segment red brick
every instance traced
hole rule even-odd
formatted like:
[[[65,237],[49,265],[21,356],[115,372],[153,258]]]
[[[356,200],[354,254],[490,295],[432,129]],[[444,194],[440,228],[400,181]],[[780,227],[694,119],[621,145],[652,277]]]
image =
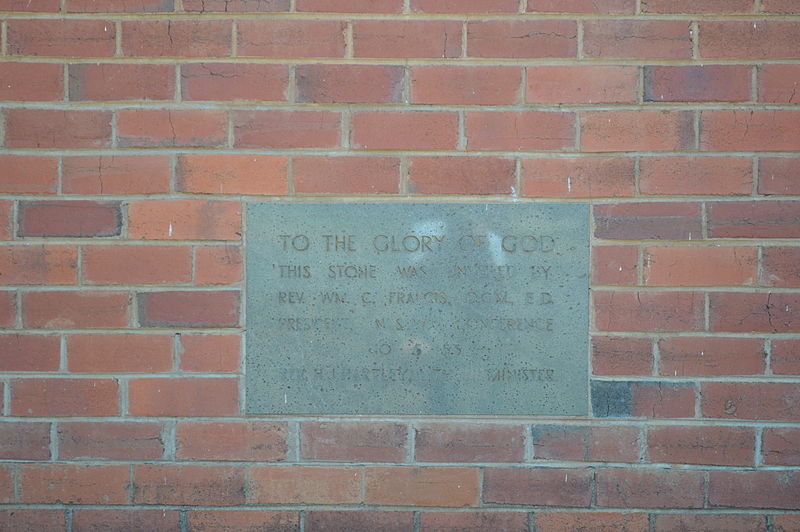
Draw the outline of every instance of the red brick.
[[[773,532],[797,532],[800,528],[800,515],[796,514],[789,514],[787,515],[775,515],[773,518]],[[787,5],[787,10],[790,9]],[[773,5],[776,2],[772,2]]]
[[[536,512],[535,519],[537,532],[551,532],[600,530],[606,532],[648,532],[648,515],[644,513],[601,513],[597,512],[583,513],[544,513]]]
[[[487,21],[470,21],[467,25],[467,52],[470,57],[501,58],[575,58],[577,54],[577,26],[574,21],[564,20],[489,20]]]
[[[344,57],[345,49],[344,31],[346,23],[343,21],[306,19],[300,20],[269,18],[253,20],[237,20],[238,36],[237,55],[279,58],[297,57],[304,58],[329,58]]]
[[[199,465],[142,465],[134,465],[134,500],[136,504],[199,505],[225,506],[240,505],[244,503],[244,495],[245,479],[244,468],[237,466]]]
[[[708,376],[731,375],[754,375],[763,374],[765,367],[765,355],[763,341],[753,338],[703,337],[674,337],[659,340],[660,361],[659,374],[666,376]]]
[[[290,4],[290,0],[183,0],[183,10],[193,12],[223,12],[227,13],[246,12],[268,12],[289,11]]]
[[[4,81],[0,86],[0,100],[35,101],[48,101],[63,100],[64,95],[63,82],[63,68],[61,64],[41,63],[6,62],[0,62],[0,78]]]
[[[287,180],[287,170],[288,158],[283,156],[250,155],[183,154],[178,156],[176,171],[177,189],[184,192],[203,194],[274,194],[286,194],[288,189]]]
[[[630,414],[634,417],[671,418],[690,418],[695,416],[695,389],[693,385],[656,382],[632,382],[631,387],[631,395]]]
[[[80,334],[67,336],[67,345],[68,367],[70,372],[79,373],[116,373],[139,372],[147,373],[169,371],[172,367],[172,337],[167,335],[123,334]]]
[[[520,4],[515,0],[411,0],[411,7],[412,11],[420,11],[436,13],[517,13]]]
[[[92,509],[78,509],[73,513],[72,522],[72,529],[78,531],[127,530],[147,530],[153,532],[169,532],[180,528],[180,514],[179,510],[145,509],[139,509],[132,510],[126,510],[114,509],[110,510]]]
[[[531,441],[533,449],[533,459],[540,460],[578,461],[587,460],[588,449],[587,440],[589,432],[589,427],[564,425],[534,425],[532,429],[532,436]]]
[[[769,20],[736,20],[710,21],[699,22],[699,54],[701,58],[774,59],[772,58],[794,58],[797,54],[797,43],[800,39],[800,25],[797,21]]]
[[[58,159],[51,157],[38,157],[11,155],[0,155],[0,192],[14,194],[53,194],[57,191],[58,171]]]
[[[129,381],[129,411],[132,416],[168,416],[179,417],[183,416],[204,417],[234,415],[239,412],[238,399],[238,380],[233,378],[140,378]]]
[[[305,422],[300,425],[301,458],[308,460],[334,460],[368,462],[402,462],[406,459],[407,426],[397,423],[339,422]]]
[[[129,238],[165,240],[171,239],[222,240],[241,240],[241,203],[232,201],[172,200],[154,200],[150,201],[138,201],[130,204],[128,210]]]
[[[114,236],[119,234],[121,230],[120,202],[70,201],[32,201],[19,203],[18,211],[19,225],[19,236],[64,236],[69,237]]]
[[[182,334],[179,339],[180,369],[184,371],[217,372],[230,372],[237,371],[240,366],[240,337],[236,335],[220,335]]]
[[[687,13],[721,13],[726,14],[749,13],[753,13],[754,7],[754,0],[642,0],[642,13],[674,13],[678,14]]]
[[[324,103],[399,103],[401,99],[403,76],[403,68],[398,66],[380,65],[347,65],[312,64],[296,66],[297,102]]]
[[[6,372],[45,371],[55,371],[59,370],[60,342],[58,335],[31,335],[10,333],[0,335],[0,352],[3,356],[0,360],[0,371]]]
[[[50,460],[50,423],[9,422],[0,422],[0,458],[7,460]]]
[[[641,193],[651,195],[751,195],[753,188],[752,160],[748,157],[682,157],[644,157],[640,159],[640,173],[639,184]]]
[[[528,532],[528,514],[524,512],[421,512],[419,532],[450,532],[454,531],[465,532],[473,532],[493,530],[508,532]]]
[[[594,375],[650,375],[652,371],[652,343],[649,339],[637,338],[611,337],[594,336],[592,340],[592,366]]]
[[[595,246],[592,251],[592,282],[596,284],[617,285],[637,285],[638,259],[638,248],[634,246]]]
[[[595,236],[599,238],[627,240],[652,239],[687,240],[702,238],[702,225],[699,204],[670,202],[654,203],[643,203],[602,204],[594,206]]]
[[[615,462],[639,462],[641,432],[637,427],[621,426],[600,426],[590,428],[588,442],[588,459],[592,461]]]
[[[708,204],[708,222],[709,236],[713,238],[795,238],[800,237],[800,201],[750,201],[748,202],[716,202]]]
[[[115,52],[115,25],[112,21],[61,19],[43,19],[17,20],[7,21],[8,28],[7,32],[8,54],[13,55],[75,57],[112,57]]]
[[[170,291],[165,292],[141,293],[137,295],[139,314],[139,321],[142,326],[161,327],[234,327],[238,325],[239,319],[239,307],[240,293],[236,291]]]
[[[218,100],[227,101],[234,100],[285,101],[288,82],[288,68],[282,65],[223,63],[193,63],[181,65],[181,85],[182,99],[188,101]]]
[[[85,110],[24,109],[5,109],[5,146],[9,148],[70,149],[81,149],[106,148],[111,146],[111,127],[112,115],[111,111]]]
[[[188,422],[178,422],[176,437],[176,457],[180,460],[224,460],[265,462],[285,460],[287,451],[287,423],[274,423],[254,421],[248,422]]]
[[[670,532],[678,530],[688,531],[695,530],[701,530],[711,532],[766,532],[766,520],[764,516],[755,515],[709,514],[656,514],[655,519],[655,532]]]
[[[168,193],[170,189],[170,160],[168,156],[153,155],[149,156],[100,155],[100,156],[63,157],[62,174],[62,190],[64,194],[145,194]]]
[[[800,420],[800,386],[794,383],[769,383],[745,382],[725,383],[707,382],[702,384],[702,413],[703,417],[719,418],[778,420],[786,420],[795,421]]]
[[[448,423],[425,423],[416,428],[416,460],[420,462],[522,462],[524,453],[524,443],[523,426],[517,425]]]
[[[462,25],[461,21],[419,20],[355,20],[353,24],[353,52],[355,57],[388,58],[454,58],[462,56],[461,39]]]
[[[361,502],[361,487],[362,473],[360,468],[350,467],[282,466],[251,466],[248,499],[248,504],[356,504]]]
[[[626,469],[608,468],[610,469],[599,469],[596,474],[597,492],[597,507],[647,508],[703,508],[703,493],[704,473],[700,471],[693,471]]]
[[[374,467],[365,468],[365,503],[373,505],[404,506],[431,506],[456,507],[477,506],[479,498],[479,472],[477,468],[433,467]]]
[[[796,4],[795,0],[762,0],[762,5],[761,9],[763,12],[786,13],[800,13],[800,7]]]
[[[774,374],[789,374],[800,375],[800,340],[791,339],[787,340],[772,340],[772,347],[771,366]]]
[[[188,510],[187,515],[187,532],[220,532],[227,531],[258,532],[266,530],[277,532],[296,532],[300,530],[299,517],[299,512],[252,510]]]
[[[243,263],[240,248],[236,246],[206,246],[195,248],[195,283],[199,285],[223,285],[237,283],[243,281]]]
[[[351,146],[356,149],[383,150],[452,150],[456,148],[458,133],[458,117],[457,113],[433,112],[405,112],[367,111],[354,114],[351,119]]]
[[[759,67],[758,72],[759,85],[758,90],[759,101],[771,103],[794,104],[800,103],[797,93],[800,88],[800,65],[790,65],[763,65]]]
[[[762,269],[759,284],[765,286],[790,287],[800,287],[800,248],[794,247],[764,247],[762,250]]]
[[[133,13],[137,12],[144,13],[172,12],[175,0],[66,0],[66,11],[72,13]]]
[[[11,510],[4,510],[0,511],[0,520],[4,531],[14,532],[23,531],[66,530],[65,510],[61,509],[43,509],[39,508],[35,509],[16,508]]]
[[[0,4],[0,11],[14,11],[37,12],[59,12],[60,4],[59,0],[3,0]]]
[[[48,291],[22,293],[23,322],[26,328],[62,329],[67,328],[119,328],[128,326],[129,296],[127,292],[85,291]]]
[[[44,379],[11,379],[11,415],[26,416],[92,416],[117,415],[119,411],[118,398],[118,383],[112,379],[68,379],[64,378]]]
[[[584,54],[588,57],[642,58],[655,59],[687,59],[692,57],[692,46],[689,21],[671,20],[630,20],[587,20],[584,24]]]
[[[156,57],[226,57],[231,55],[231,21],[227,20],[137,20],[122,22],[122,51],[125,56]]]
[[[702,330],[704,323],[704,309],[703,294],[698,292],[627,292],[595,291],[594,296],[596,319],[596,326],[599,331],[681,331]]]
[[[157,460],[163,458],[165,444],[162,437],[163,426],[159,423],[125,422],[67,422],[58,424],[58,440],[59,460]]]
[[[190,282],[192,277],[192,265],[191,248],[183,246],[110,245],[106,246],[85,246],[82,250],[82,270],[83,280],[90,284],[165,284]]]
[[[750,100],[750,77],[751,67],[736,65],[699,65],[697,66],[659,66],[645,67],[644,72],[644,95],[645,101],[688,102],[722,101],[737,102]]]
[[[610,14],[634,14],[636,6],[635,0],[527,0],[527,12],[548,12],[587,13]]]
[[[216,109],[188,110],[166,110],[136,109],[134,110],[122,110],[117,113],[119,144],[124,147],[213,147],[223,145],[227,139],[227,116],[225,111]]]
[[[313,510],[305,512],[304,531],[309,532],[354,531],[379,530],[383,532],[405,532],[414,529],[414,516],[412,512],[396,511],[363,510],[353,511]]]
[[[800,195],[800,158],[776,157],[768,157],[766,158],[761,158],[759,164],[759,181],[758,192],[765,195],[778,194],[785,194]]]
[[[573,149],[575,144],[575,117],[573,113],[532,111],[514,112],[488,112],[477,111],[465,113],[465,133],[467,141],[467,149],[480,151],[489,150],[513,151],[540,150],[566,150]]]
[[[762,460],[765,465],[786,465],[795,466],[800,465],[800,429],[796,428],[765,428],[762,435]]]
[[[635,192],[634,177],[634,159],[618,157],[584,157],[582,158],[531,158],[522,160],[522,195],[532,197],[604,197],[633,196]],[[571,124],[569,128],[562,128],[565,142],[567,133],[573,130]],[[532,135],[537,133],[531,130]]]
[[[15,500],[14,487],[15,482],[12,476],[12,471],[8,466],[0,468],[0,503],[9,503]]]
[[[515,160],[496,157],[411,157],[409,164],[409,192],[413,194],[471,194],[475,195],[494,194],[512,194],[515,181]]]
[[[526,94],[525,98],[527,103],[549,103],[553,104],[570,103],[586,104],[615,103],[636,103],[636,87],[638,80],[638,68],[630,66],[593,65],[569,66],[558,66],[528,66],[526,70]]]
[[[339,113],[326,111],[283,111],[279,110],[255,111],[245,110],[233,112],[234,146],[241,148],[335,148],[340,145],[341,129],[341,117]]]
[[[581,149],[588,152],[672,151],[691,149],[694,145],[694,125],[693,112],[683,111],[636,110],[632,111],[593,111],[581,113]]]
[[[10,291],[0,291],[0,326],[7,328],[13,328],[16,320],[16,292]]]
[[[484,470],[483,501],[487,503],[547,506],[589,507],[591,499],[591,471],[584,469],[541,468],[516,468],[512,469],[488,469]]]
[[[14,245],[10,246],[0,246],[0,271],[2,275],[3,284],[8,285],[68,284],[75,284],[77,279],[77,248],[73,246],[41,245]]]
[[[384,157],[321,157],[306,156],[304,157],[294,157],[292,162],[293,180],[296,192],[314,194],[326,193],[339,194],[395,194],[399,192],[400,172],[400,162],[398,158]]]
[[[74,465],[60,464],[38,465],[29,464],[21,467],[19,477],[20,502],[38,504],[128,504],[129,466],[125,465]]]
[[[775,333],[800,332],[800,315],[797,311],[800,306],[800,294],[796,293],[711,293],[710,298],[710,330],[717,332],[758,332]]]
[[[800,136],[794,135],[800,127],[800,111],[750,110],[711,110],[701,112],[700,139],[700,148],[704,151],[793,151],[800,150]]]
[[[753,285],[756,277],[758,258],[756,247],[732,246],[651,246],[644,249],[644,264],[643,277],[645,286],[710,286]]]
[[[69,97],[70,101],[95,100],[170,100],[174,97],[175,83],[174,65],[119,64],[74,64],[69,66]]]
[[[797,500],[800,500],[800,473],[796,471],[710,471],[709,476],[708,499],[709,506],[714,507],[720,506],[746,508],[774,508],[797,509]]]
[[[296,11],[301,12],[326,12],[349,13],[400,13],[403,8],[403,0],[296,0]]]
[[[743,466],[754,466],[755,430],[747,427],[722,427],[670,426],[668,427],[650,427],[647,432],[647,459],[651,462],[687,464]]]
[[[495,105],[508,105],[518,103],[521,79],[520,68],[513,66],[469,66],[438,65],[434,66],[411,66],[411,102],[417,104]]]

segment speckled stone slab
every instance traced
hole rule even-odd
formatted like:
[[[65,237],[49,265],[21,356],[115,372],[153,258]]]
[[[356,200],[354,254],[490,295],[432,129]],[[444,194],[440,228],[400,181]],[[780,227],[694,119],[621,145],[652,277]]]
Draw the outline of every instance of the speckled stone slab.
[[[414,203],[282,204],[250,203],[246,214],[246,412],[252,414],[493,415],[586,415],[588,411],[588,291],[589,253],[588,205],[582,204],[484,204]]]

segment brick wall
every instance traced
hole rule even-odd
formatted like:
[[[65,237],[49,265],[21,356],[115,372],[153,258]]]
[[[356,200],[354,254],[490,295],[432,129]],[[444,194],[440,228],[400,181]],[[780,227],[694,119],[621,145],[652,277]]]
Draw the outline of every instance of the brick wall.
[[[2,0],[0,163],[0,399],[0,530],[123,530],[577,530],[800,530],[800,75],[800,1],[788,0]],[[591,417],[511,419],[246,417],[242,413],[242,211],[246,202],[347,199],[590,202],[592,211]]]

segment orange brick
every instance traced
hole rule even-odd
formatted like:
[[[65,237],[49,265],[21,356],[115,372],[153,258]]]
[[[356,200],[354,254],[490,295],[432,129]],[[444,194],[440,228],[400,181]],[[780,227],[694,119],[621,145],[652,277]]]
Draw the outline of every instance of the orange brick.
[[[515,160],[496,157],[442,157],[411,157],[409,165],[409,193],[417,194],[511,194],[515,183]]]
[[[800,22],[793,20],[734,20],[714,21],[710,20],[699,22],[699,54],[702,59],[715,58],[761,59],[793,58],[797,56],[796,44],[800,39]]]
[[[87,291],[48,291],[22,293],[23,323],[26,328],[60,329],[65,328],[114,328],[127,327],[128,321],[129,294],[125,292]]]
[[[407,426],[397,423],[341,422],[303,422],[301,426],[300,442],[301,446],[301,458],[311,460],[333,460],[375,462],[403,462],[406,456]]]
[[[75,465],[59,464],[37,465],[29,464],[22,467],[19,474],[20,502],[38,504],[128,504],[129,466],[125,465]]]
[[[13,155],[0,155],[0,166],[3,170],[0,174],[0,191],[4,193],[19,194],[53,194],[57,191],[58,171],[58,159],[53,157],[37,157]]]
[[[575,147],[575,117],[573,113],[529,111],[517,112],[472,111],[465,114],[465,134],[467,141],[467,149],[480,151],[489,150],[513,151],[540,150],[568,150]]]
[[[63,68],[60,64],[40,63],[6,62],[0,62],[0,78],[3,82],[0,86],[0,100],[35,101],[50,101],[63,100],[64,95],[63,82]]]
[[[478,468],[437,467],[410,467],[388,466],[384,467],[372,466],[365,469],[365,504],[400,506],[474,507],[478,505],[480,486],[479,488]]]
[[[600,331],[683,331],[702,330],[704,325],[704,306],[702,293],[696,292],[618,292],[598,290],[594,292],[594,299],[596,327]]]
[[[752,159],[748,157],[682,157],[641,157],[640,162],[640,190],[642,194],[658,195],[751,195],[753,187]]]
[[[209,246],[195,248],[195,283],[199,285],[220,285],[237,283],[243,281],[243,263],[240,249],[235,246]]]
[[[638,281],[638,249],[634,246],[597,246],[592,249],[592,282],[596,284],[621,285],[635,285]]]
[[[258,531],[259,528],[278,531],[284,530],[289,531],[299,530],[300,524],[299,513],[286,511],[244,510],[239,509],[233,510],[191,510],[187,511],[187,531],[191,532],[210,531]]]
[[[793,466],[800,465],[800,429],[796,428],[765,428],[762,434],[762,444],[761,448],[763,463],[767,465],[786,465]]]
[[[184,192],[206,194],[287,194],[287,166],[288,158],[283,156],[255,155],[222,155],[200,154],[183,154],[178,156],[178,163],[176,169],[177,189]]]
[[[9,148],[70,149],[94,149],[111,147],[111,130],[112,115],[111,111],[81,110],[27,109],[5,109],[5,146]]]
[[[137,20],[122,22],[122,51],[126,57],[228,57],[231,53],[231,43],[232,33],[230,20]]]
[[[438,66],[411,66],[411,102],[417,104],[495,105],[518,104],[521,79],[520,68],[512,66]]]
[[[20,416],[50,417],[73,416],[104,416],[117,415],[119,411],[117,382],[112,379],[78,379],[56,378],[48,379],[30,378],[28,379],[12,379],[10,384],[11,392],[10,407],[11,415]]]
[[[616,152],[639,151],[674,151],[690,149],[694,146],[694,134],[693,113],[685,111],[670,111],[637,110],[633,111],[597,111],[581,113],[581,148],[588,152],[597,152],[612,151]]]
[[[528,514],[524,512],[421,512],[419,532],[441,532],[449,530],[469,531],[490,530],[509,532],[528,532]]]
[[[129,233],[130,238],[166,240],[173,239],[220,240],[241,240],[241,204],[233,201],[168,200],[135,201],[128,207]]]
[[[341,65],[311,64],[296,66],[297,101],[301,102],[320,103],[398,103],[401,99],[403,75],[403,67],[384,65]]]
[[[192,267],[191,248],[182,246],[108,245],[110,246],[85,246],[82,250],[82,268],[83,280],[90,284],[167,284],[192,282]]]
[[[636,88],[638,75],[637,68],[630,66],[582,65],[580,66],[528,66],[526,70],[526,89],[525,98],[527,103],[583,103],[587,104],[614,103],[634,103],[636,99]]]
[[[35,422],[6,422],[0,423],[0,458],[8,460],[47,460],[51,459],[50,444],[50,424]],[[0,516],[0,522],[5,523]]]
[[[701,384],[702,410],[703,417],[712,418],[723,418],[798,421],[800,417],[800,386],[794,383],[748,382],[736,382],[732,383],[718,382],[707,382]]]
[[[676,20],[629,20],[589,20],[584,23],[584,54],[588,57],[621,58],[675,59],[687,59],[692,57],[692,46],[689,22]]]
[[[597,507],[651,508],[703,508],[703,481],[704,473],[700,471],[657,470],[608,468],[609,469],[598,469],[596,476],[597,490]]]
[[[55,236],[72,237],[98,237],[119,235],[121,231],[122,216],[119,202],[69,201],[31,201],[18,204],[19,236],[51,237]]]
[[[59,11],[60,4],[59,0],[4,0],[0,5],[0,11],[15,11],[38,12],[52,12],[54,13]]]
[[[66,422],[58,424],[58,440],[59,460],[155,460],[162,459],[164,454],[163,425],[159,423],[139,422]]]
[[[349,467],[283,466],[256,466],[251,466],[248,496],[248,504],[357,504],[361,502],[361,485],[362,475],[361,468]]]
[[[527,158],[522,160],[522,174],[521,179],[522,195],[530,197],[602,197],[633,196],[635,192],[634,173],[634,159],[618,157],[582,158]]]
[[[800,474],[796,471],[711,471],[709,475],[708,496],[709,507],[757,508],[769,508],[796,509],[797,501],[800,497]]]
[[[180,368],[184,371],[217,372],[229,372],[238,371],[240,358],[240,337],[236,335],[214,335],[192,334],[180,334],[179,343]]]
[[[140,325],[146,327],[234,327],[238,325],[239,319],[239,308],[240,292],[232,290],[226,291],[175,291],[144,293],[138,293],[137,298]]]
[[[800,103],[800,97],[797,93],[800,88],[800,65],[788,65],[763,65],[759,67],[758,72],[759,85],[758,89],[759,101],[771,103],[794,104]]]
[[[800,248],[796,247],[762,247],[762,269],[759,284],[763,286],[792,287],[795,288],[800,287]]]
[[[688,464],[740,466],[754,466],[755,429],[747,427],[723,427],[670,426],[668,427],[650,427],[647,431],[647,458],[649,462]]]
[[[367,111],[354,114],[351,118],[351,147],[358,149],[387,150],[452,150],[456,148],[458,133],[458,117],[457,113],[433,112],[403,112]]]
[[[748,0],[642,0],[642,12],[647,13],[721,13],[725,14],[746,13],[752,13],[754,9],[754,0]]]
[[[290,0],[183,0],[183,7],[185,11],[198,12],[202,13],[211,12],[223,12],[227,13],[246,12],[268,12],[289,11],[290,4]]]
[[[752,338],[700,337],[673,337],[659,340],[660,360],[659,374],[666,376],[690,376],[705,375],[709,376],[730,375],[756,375],[765,373],[765,356],[763,340]]]
[[[591,472],[587,469],[537,468],[494,468],[484,470],[483,501],[487,503],[548,506],[588,507],[591,499]]]
[[[740,514],[735,515],[729,514],[655,514],[655,532],[668,532],[678,530],[716,530],[728,532],[766,532],[766,521],[765,516]]]
[[[560,532],[570,530],[600,530],[626,532],[648,532],[649,528],[647,513],[602,513],[598,512],[580,513],[556,513],[536,512],[535,519],[537,532]]]
[[[702,234],[699,204],[689,203],[667,202],[659,203],[651,202],[649,203],[626,203],[597,205],[594,209],[595,236],[601,238],[627,240],[652,239],[688,240],[701,238]]]
[[[424,462],[522,462],[524,453],[524,442],[523,427],[519,425],[473,424],[459,423],[425,423],[416,428],[415,448],[417,461]]]
[[[62,193],[67,194],[145,194],[168,193],[170,189],[170,160],[168,156],[131,156],[117,155],[101,156],[86,156],[64,157],[62,167]]]
[[[403,7],[403,0],[296,0],[296,10],[300,12],[325,12],[348,13],[400,13]]]
[[[461,39],[462,25],[460,21],[418,20],[355,20],[353,24],[353,52],[355,57],[386,58],[455,58],[461,56]]]
[[[791,340],[772,340],[772,354],[771,365],[774,374],[789,374],[800,375],[800,340],[793,339]]]
[[[592,367],[594,375],[651,375],[653,366],[652,357],[652,343],[649,339],[597,336],[593,336],[592,341]]]
[[[224,63],[189,63],[180,66],[182,99],[187,101],[206,100],[217,100],[228,101],[232,100],[285,101],[288,82],[288,68],[283,65]]]
[[[564,20],[490,20],[486,21],[470,21],[467,25],[467,54],[471,57],[502,58],[544,58],[548,57],[565,58],[575,58],[577,54],[577,26],[574,21]]]
[[[161,110],[137,109],[135,110],[122,110],[117,113],[119,144],[124,147],[213,147],[223,145],[227,139],[227,116],[225,111],[214,109],[192,110]]]
[[[147,373],[169,371],[172,367],[172,350],[173,343],[171,335],[119,334],[81,334],[67,336],[67,354],[69,371],[75,373],[116,373],[139,372]]]
[[[611,14],[634,14],[636,6],[635,0],[527,0],[527,12],[549,12],[588,13]]]
[[[51,19],[36,19],[24,20],[17,19],[8,21],[7,39],[9,55],[77,57],[112,57],[115,52],[115,24],[110,21],[97,20]]]
[[[177,510],[145,509],[138,508],[134,510],[126,509],[78,509],[74,511],[72,518],[72,525],[74,530],[101,530],[105,528],[113,530],[147,530],[153,532],[166,532],[180,528],[180,512]]]
[[[333,148],[339,147],[341,134],[341,113],[325,111],[300,111],[262,110],[248,111],[233,111],[234,145],[240,148]]]
[[[644,284],[652,286],[710,286],[753,285],[756,277],[758,260],[757,249],[753,247],[727,246],[714,247],[700,246],[652,246],[644,249]]]
[[[251,422],[186,422],[178,422],[176,436],[176,457],[180,460],[226,460],[267,462],[285,460],[287,450],[287,423]]]
[[[75,284],[77,279],[77,248],[73,246],[49,245],[16,245],[12,246],[0,246],[0,271],[2,275],[3,285],[22,285]]]
[[[294,186],[297,193],[318,194],[322,193],[343,194],[395,194],[399,193],[400,171],[400,162],[398,158],[386,157],[321,157],[305,156],[303,157],[294,157],[292,162]]]
[[[739,102],[750,100],[750,79],[751,67],[735,65],[701,65],[697,66],[662,66],[644,67],[644,101],[661,102],[694,102],[717,101]]]
[[[174,6],[174,0],[66,0],[66,11],[72,13],[133,13],[137,12],[148,13],[171,12]]]
[[[0,326],[7,328],[13,328],[16,320],[16,292],[10,291],[0,291]]]
[[[293,57],[309,58],[329,58],[344,57],[345,49],[345,22],[334,20],[296,20],[276,19],[241,20],[237,22],[238,34],[238,42],[237,55],[242,56],[281,58]]]
[[[134,503],[139,504],[197,505],[229,506],[244,504],[245,469],[240,466],[196,465],[152,465],[142,464],[134,466]]]
[[[800,201],[748,201],[746,202],[714,202],[707,204],[708,212],[708,228],[709,238],[800,238]]]
[[[60,343],[58,335],[32,335],[12,333],[0,335],[0,350],[3,354],[0,364],[0,371],[9,372],[37,371],[38,372],[59,370]]]
[[[129,381],[129,412],[135,416],[167,416],[180,417],[185,416],[202,417],[235,415],[239,412],[238,399],[238,380],[233,378],[140,378]]]
[[[175,67],[171,65],[117,64],[74,64],[69,66],[69,97],[70,101],[95,100],[170,100],[174,98],[175,88]]]
[[[437,13],[516,13],[519,8],[519,3],[514,0],[411,0],[411,7],[412,11],[419,11]]]

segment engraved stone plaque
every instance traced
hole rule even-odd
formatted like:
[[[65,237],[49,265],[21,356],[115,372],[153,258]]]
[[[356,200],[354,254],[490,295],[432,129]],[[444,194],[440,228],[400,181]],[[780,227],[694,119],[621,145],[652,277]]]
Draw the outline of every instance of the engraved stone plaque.
[[[588,410],[588,206],[584,204],[421,204],[417,203],[279,204],[249,203],[246,224],[246,410],[252,414],[519,415],[586,415]]]

